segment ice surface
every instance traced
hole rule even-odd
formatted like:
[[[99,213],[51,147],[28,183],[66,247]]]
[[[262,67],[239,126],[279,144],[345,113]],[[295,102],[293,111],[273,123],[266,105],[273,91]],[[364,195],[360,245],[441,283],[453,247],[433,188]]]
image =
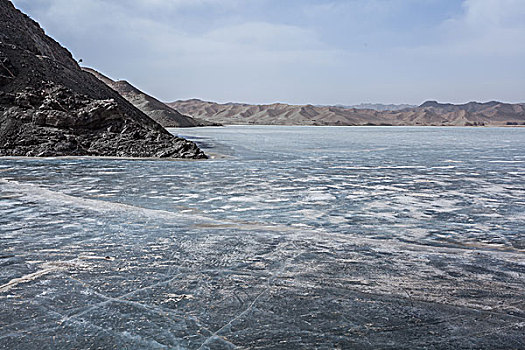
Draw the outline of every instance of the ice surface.
[[[525,130],[516,128],[375,128],[251,127],[176,129],[172,131],[204,143],[208,152],[225,155],[208,161],[194,162],[80,158],[0,159],[0,349],[50,349],[117,348],[121,349],[336,348],[524,348],[525,325],[525,170]]]

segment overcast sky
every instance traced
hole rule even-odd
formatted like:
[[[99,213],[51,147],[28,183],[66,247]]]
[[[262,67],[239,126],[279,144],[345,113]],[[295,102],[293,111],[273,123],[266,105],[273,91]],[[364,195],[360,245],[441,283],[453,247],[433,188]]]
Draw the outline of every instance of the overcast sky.
[[[86,64],[115,79],[125,79],[141,89],[164,101],[193,98],[222,102],[272,103],[276,101],[297,104],[352,104],[367,102],[419,104],[428,99],[454,103],[495,100],[525,103],[525,0],[213,0],[13,0],[14,4],[40,23],[47,32]]]

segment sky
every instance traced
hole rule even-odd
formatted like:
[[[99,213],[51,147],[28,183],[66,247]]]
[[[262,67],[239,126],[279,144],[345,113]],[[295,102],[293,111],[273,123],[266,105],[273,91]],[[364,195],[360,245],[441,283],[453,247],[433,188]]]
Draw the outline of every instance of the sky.
[[[456,103],[497,100],[508,102],[525,102],[525,0],[207,0],[11,0],[17,7],[39,22],[46,32],[68,49],[87,66],[94,68],[116,80],[127,80],[140,89],[164,101],[194,98],[219,102],[315,104],[402,103],[419,104],[427,100]]]

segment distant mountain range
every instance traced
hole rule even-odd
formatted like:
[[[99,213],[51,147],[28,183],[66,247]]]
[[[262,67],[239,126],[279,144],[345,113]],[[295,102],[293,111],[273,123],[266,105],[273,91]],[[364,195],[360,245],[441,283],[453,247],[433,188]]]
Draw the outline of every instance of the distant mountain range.
[[[124,80],[115,81],[95,70],[83,66],[83,70],[92,74],[111,88],[117,92],[137,108],[164,127],[185,127],[208,126],[217,125],[216,123],[212,123],[197,119],[189,116],[183,115],[176,110],[169,107],[152,96],[148,95]]]
[[[340,125],[357,126],[361,125],[426,126],[492,126],[525,125],[525,104],[511,104],[493,101],[485,103],[472,102],[458,105],[439,103],[435,101],[428,101],[419,106],[394,105],[392,108],[387,105],[359,105],[360,108],[348,106],[331,106],[291,105],[280,103],[265,105],[255,105],[231,103],[221,104],[193,99],[168,103],[169,106],[185,114],[211,122],[226,124],[291,125]],[[366,110],[365,106],[371,107]]]
[[[349,109],[369,109],[379,111],[397,111],[409,108],[413,108],[418,106],[414,105],[406,104],[380,104],[364,103],[360,103],[362,104],[354,105],[342,105],[338,104],[333,106],[335,107],[339,107]]]

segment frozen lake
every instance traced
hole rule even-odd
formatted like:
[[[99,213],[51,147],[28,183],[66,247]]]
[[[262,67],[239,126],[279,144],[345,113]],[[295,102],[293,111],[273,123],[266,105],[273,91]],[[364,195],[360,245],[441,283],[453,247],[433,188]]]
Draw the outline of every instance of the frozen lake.
[[[83,158],[0,158],[0,349],[115,349],[344,348],[366,349],[389,348],[477,348],[500,349],[525,348],[525,128],[353,127],[314,127],[234,126],[221,128],[170,129],[173,133],[192,139],[215,158],[205,161],[126,160]]]

